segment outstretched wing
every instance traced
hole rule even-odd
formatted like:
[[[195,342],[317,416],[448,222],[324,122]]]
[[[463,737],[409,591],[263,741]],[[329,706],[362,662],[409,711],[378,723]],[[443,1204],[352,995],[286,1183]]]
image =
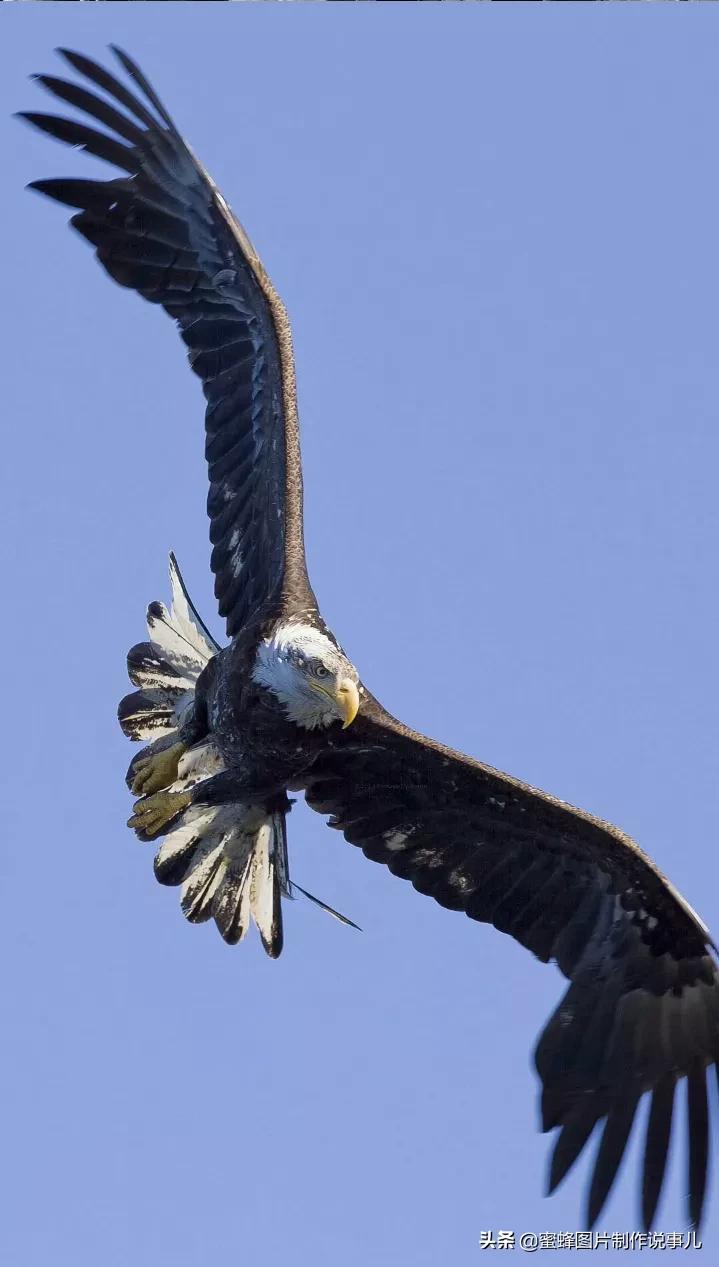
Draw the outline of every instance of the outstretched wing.
[[[540,1037],[535,1057],[542,1084],[543,1129],[560,1128],[551,1163],[550,1192],[559,1183],[581,1152],[598,1120],[605,1119],[588,1196],[587,1218],[591,1226],[600,1213],[618,1169],[641,1095],[652,1092],[644,1158],[642,1207],[645,1226],[652,1224],[664,1176],[676,1082],[686,1076],[688,1089],[689,1216],[698,1225],[702,1214],[709,1149],[706,1068],[719,1060],[719,980],[707,928],[634,842],[610,825],[406,729],[369,697],[350,731],[334,738],[330,749],[312,769],[306,788],[307,802],[367,855],[442,904],[512,935],[543,961],[554,960],[571,984]]]
[[[68,179],[36,181],[31,187],[78,210],[70,223],[95,246],[98,259],[113,279],[163,307],[176,321],[189,351],[190,364],[201,379],[206,399],[206,453],[210,476],[209,510],[216,595],[231,637],[256,613],[270,612],[289,601],[297,607],[316,607],[307,577],[302,534],[302,487],[292,346],[287,314],[242,226],[184,140],[138,67],[119,49],[112,50],[140,91],[136,94],[98,64],[74,52],[61,52],[73,68],[102,92],[50,76],[36,76],[50,92],[104,126],[106,131],[57,115],[26,113],[20,116],[56,138],[113,164],[124,174],[108,181]]]

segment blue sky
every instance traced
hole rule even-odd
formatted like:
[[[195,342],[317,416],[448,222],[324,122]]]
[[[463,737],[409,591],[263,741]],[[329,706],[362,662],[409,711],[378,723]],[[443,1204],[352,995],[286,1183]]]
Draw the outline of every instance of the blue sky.
[[[180,918],[176,894],[154,884],[150,852],[126,830],[128,745],[114,722],[127,648],[142,636],[146,601],[166,595],[166,552],[175,548],[198,606],[217,632],[208,562],[201,394],[170,321],[106,279],[57,209],[21,190],[33,177],[90,173],[91,163],[10,121],[11,110],[55,108],[25,76],[59,67],[51,48],[62,43],[97,57],[113,39],[137,58],[246,225],[287,305],[295,328],[311,575],[325,613],[375,695],[409,724],[620,824],[636,837],[717,929],[717,580],[719,433],[719,10],[713,5],[55,5],[6,5],[0,21],[0,141],[4,158],[2,307],[4,675],[3,767],[10,768],[2,852],[6,1167],[0,1260],[12,1267],[203,1267],[207,1262],[402,1267],[476,1264],[481,1229],[577,1230],[587,1161],[549,1202],[542,1195],[549,1140],[539,1134],[532,1046],[564,983],[502,935],[441,909],[363,858],[300,805],[290,816],[295,878],[352,916],[366,931],[357,935],[298,902],[286,911],[286,953],[270,963],[255,939],[234,950]],[[599,1225],[610,1232],[637,1228],[637,1139]],[[684,1151],[679,1140],[657,1227],[683,1228]],[[719,1202],[712,1202],[704,1233],[707,1249],[719,1244]]]

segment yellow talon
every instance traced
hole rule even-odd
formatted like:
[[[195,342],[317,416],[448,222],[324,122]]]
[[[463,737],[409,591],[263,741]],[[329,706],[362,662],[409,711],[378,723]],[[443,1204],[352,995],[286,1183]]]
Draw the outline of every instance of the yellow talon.
[[[179,762],[187,749],[185,744],[179,741],[172,745],[140,760],[136,763],[132,785],[132,791],[139,796],[147,796],[170,786],[177,779]]]
[[[156,836],[190,804],[192,795],[188,792],[176,793],[161,791],[151,796],[142,798],[133,804],[134,814],[128,821],[128,826],[151,837]]]

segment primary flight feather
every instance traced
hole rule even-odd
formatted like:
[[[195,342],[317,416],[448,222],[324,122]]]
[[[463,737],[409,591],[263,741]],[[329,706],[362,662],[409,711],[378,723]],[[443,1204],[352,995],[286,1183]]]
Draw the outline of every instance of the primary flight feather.
[[[132,59],[113,49],[133,88],[84,55],[62,50],[62,56],[91,87],[50,76],[36,78],[48,90],[102,127],[55,115],[28,112],[22,117],[56,138],[107,161],[123,174],[111,180],[58,179],[34,182],[33,188],[76,210],[70,222],[93,246],[109,276],[165,309],[176,321],[205,394],[210,530],[216,595],[230,641],[223,649],[213,640],[191,604],[175,562],[171,559],[172,607],[153,602],[148,611],[148,640],[130,650],[127,670],[137,690],[120,703],[120,722],[130,738],[152,741],[132,761],[127,780],[138,797],[130,823],[143,840],[163,837],[154,864],[160,882],[181,886],[182,911],[193,922],[213,919],[227,943],[239,942],[253,920],[271,957],[282,950],[282,898],[292,894],[285,833],[290,791],[297,790],[352,843],[443,905],[506,931],[543,961],[554,960],[571,984],[536,1046],[544,1130],[558,1129],[550,1170],[551,1191],[577,1159],[597,1123],[604,1121],[588,1194],[587,1221],[595,1223],[617,1173],[641,1097],[651,1096],[642,1169],[642,1217],[646,1228],[653,1223],[665,1172],[677,1083],[687,1079],[688,1215],[695,1225],[702,1218],[709,1153],[707,1070],[719,1060],[719,982],[708,929],[642,850],[616,827],[409,730],[371,697],[321,615],[307,575],[302,532],[302,487],[292,345],[286,312],[245,232]]]

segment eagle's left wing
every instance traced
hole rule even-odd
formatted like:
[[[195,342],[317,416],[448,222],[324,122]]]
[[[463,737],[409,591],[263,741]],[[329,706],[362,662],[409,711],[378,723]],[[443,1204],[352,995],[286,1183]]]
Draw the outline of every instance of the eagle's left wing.
[[[665,1171],[676,1082],[686,1076],[688,1088],[688,1214],[697,1225],[702,1215],[709,1150],[706,1068],[719,1060],[719,979],[707,928],[636,844],[616,828],[497,771],[420,736],[391,717],[369,696],[351,730],[337,736],[312,770],[305,789],[308,802],[366,854],[444,905],[510,934],[543,961],[555,961],[571,985],[540,1037],[535,1060],[543,1085],[543,1129],[560,1128],[551,1163],[550,1192],[560,1182],[579,1155],[598,1121],[606,1119],[588,1195],[587,1218],[591,1226],[599,1215],[619,1167],[641,1095],[652,1093],[643,1167],[642,1211],[645,1227],[653,1221]]]

